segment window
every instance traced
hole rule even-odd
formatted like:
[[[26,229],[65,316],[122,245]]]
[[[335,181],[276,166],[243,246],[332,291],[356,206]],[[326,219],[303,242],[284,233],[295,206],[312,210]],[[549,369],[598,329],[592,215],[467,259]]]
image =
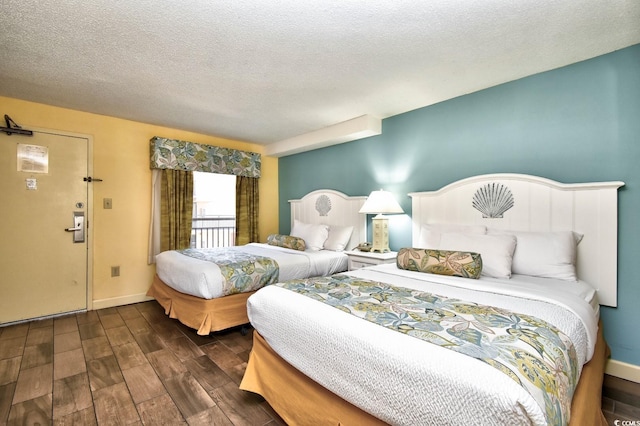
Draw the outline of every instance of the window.
[[[194,184],[194,193],[191,244],[191,248],[207,248],[226,247],[235,245],[235,199],[236,175],[230,175],[200,172],[193,172]]]

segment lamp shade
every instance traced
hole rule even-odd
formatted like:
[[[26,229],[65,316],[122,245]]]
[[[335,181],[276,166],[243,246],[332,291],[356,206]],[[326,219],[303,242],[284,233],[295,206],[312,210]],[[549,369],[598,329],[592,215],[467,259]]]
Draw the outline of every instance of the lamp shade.
[[[400,205],[396,201],[392,193],[381,189],[377,191],[372,191],[371,193],[359,211],[359,213],[372,214],[399,214],[404,212]]]

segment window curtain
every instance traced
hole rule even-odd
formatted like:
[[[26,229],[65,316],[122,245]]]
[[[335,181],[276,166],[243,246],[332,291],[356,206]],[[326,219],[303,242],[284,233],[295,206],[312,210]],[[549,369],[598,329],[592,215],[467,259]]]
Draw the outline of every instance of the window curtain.
[[[150,166],[152,170],[152,202],[149,241],[148,264],[155,263],[155,256],[161,252],[168,249],[189,247],[192,221],[193,189],[193,178],[192,171],[237,175],[239,180],[254,181],[250,184],[244,183],[235,185],[237,194],[241,192],[236,201],[236,244],[245,244],[259,240],[258,225],[258,179],[261,174],[261,154],[153,136],[150,141]],[[164,185],[165,182],[174,182],[170,188]],[[179,175],[183,178],[173,177]]]
[[[161,235],[160,240],[160,247],[161,251],[172,250],[177,250],[189,248],[190,244],[192,223],[193,205],[193,172],[187,171],[164,169],[161,173],[161,200],[160,205],[161,209],[160,214],[161,217],[160,226]]]
[[[238,176],[236,179],[236,245],[242,245],[259,241],[259,229],[258,225],[259,207],[259,179],[250,177]]]

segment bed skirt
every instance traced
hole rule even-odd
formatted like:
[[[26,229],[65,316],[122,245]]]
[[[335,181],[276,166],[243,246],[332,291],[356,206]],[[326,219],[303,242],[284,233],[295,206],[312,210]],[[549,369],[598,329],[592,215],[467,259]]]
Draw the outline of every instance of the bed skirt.
[[[239,293],[213,299],[204,299],[178,292],[164,283],[156,274],[152,284],[147,292],[148,296],[153,297],[164,309],[166,314],[171,318],[177,319],[182,323],[196,330],[198,335],[207,335],[211,332],[218,331],[249,323],[246,305],[248,297],[255,292]]]
[[[260,394],[282,418],[287,424],[294,425],[310,424],[319,425],[380,425],[385,423],[337,396],[309,378],[290,365],[273,350],[258,332],[254,330],[253,346],[245,373],[241,383],[240,389]],[[602,333],[601,323],[594,353],[590,362],[584,366],[572,403],[570,425],[593,425],[608,426],[601,409],[601,396],[605,365],[610,352]]]

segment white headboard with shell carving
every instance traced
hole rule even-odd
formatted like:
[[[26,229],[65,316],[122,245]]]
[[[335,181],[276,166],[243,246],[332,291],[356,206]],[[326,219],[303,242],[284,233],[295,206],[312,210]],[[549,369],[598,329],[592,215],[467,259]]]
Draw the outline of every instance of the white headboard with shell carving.
[[[366,200],[367,196],[350,196],[338,191],[327,189],[321,189],[310,192],[300,199],[289,200],[291,208],[291,227],[296,219],[302,222],[316,224],[324,224],[336,226],[353,226],[353,231],[347,249],[352,249],[362,242],[366,240],[366,215],[358,212]]]
[[[411,193],[412,201],[413,241],[418,242],[421,223],[481,224],[491,228],[507,230],[537,232],[560,231],[574,231],[585,235],[578,246],[577,267],[578,277],[596,288],[600,304],[615,307],[617,303],[617,223],[618,189],[625,184],[619,181],[607,182],[565,184],[539,177],[520,174],[491,174],[472,177],[452,183],[436,191]]]

